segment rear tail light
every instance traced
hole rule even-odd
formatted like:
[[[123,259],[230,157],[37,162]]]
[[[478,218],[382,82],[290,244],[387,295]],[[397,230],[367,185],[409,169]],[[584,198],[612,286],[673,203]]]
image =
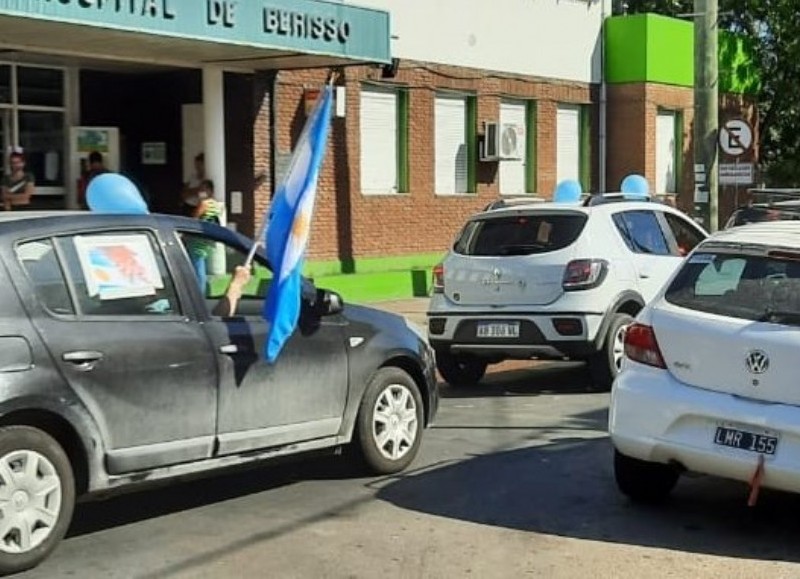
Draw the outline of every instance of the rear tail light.
[[[432,271],[432,287],[433,293],[444,293],[444,267],[442,263],[435,265]]]
[[[606,275],[608,268],[608,262],[600,259],[580,259],[569,262],[566,267],[563,278],[562,287],[567,291],[590,289],[597,287],[602,283]]]
[[[666,367],[664,360],[657,342],[655,334],[652,327],[644,324],[634,323],[627,328],[624,343],[626,356],[632,360],[647,365],[659,368],[665,369]]]

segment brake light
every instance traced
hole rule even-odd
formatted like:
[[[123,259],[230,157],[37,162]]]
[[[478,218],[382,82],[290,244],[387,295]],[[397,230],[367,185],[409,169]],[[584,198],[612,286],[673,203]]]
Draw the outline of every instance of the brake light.
[[[433,293],[444,293],[444,267],[442,263],[435,265],[432,271],[432,287]]]
[[[659,368],[666,369],[666,365],[657,342],[653,327],[644,324],[634,323],[629,326],[626,331],[624,343],[625,353],[628,358],[634,361],[647,365]]]
[[[600,285],[603,281],[607,272],[608,266],[608,262],[600,259],[580,259],[569,262],[566,267],[563,278],[562,286],[564,290],[569,291],[591,289]]]

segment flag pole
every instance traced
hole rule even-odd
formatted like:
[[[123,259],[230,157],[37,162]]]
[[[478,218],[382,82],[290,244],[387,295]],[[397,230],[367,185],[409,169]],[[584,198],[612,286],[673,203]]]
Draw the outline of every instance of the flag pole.
[[[246,269],[250,270],[258,247],[264,243],[264,238],[269,221],[269,217],[267,215],[260,225],[256,236],[243,265]],[[332,87],[336,78],[341,75],[341,72],[337,70],[332,70],[329,74],[328,78],[325,84],[329,87]]]

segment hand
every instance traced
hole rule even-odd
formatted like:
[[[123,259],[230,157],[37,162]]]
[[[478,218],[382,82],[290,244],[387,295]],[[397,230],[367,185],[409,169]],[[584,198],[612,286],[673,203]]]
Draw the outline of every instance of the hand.
[[[251,278],[251,274],[250,269],[243,266],[236,266],[232,278],[231,285],[240,288],[244,286],[249,282]]]

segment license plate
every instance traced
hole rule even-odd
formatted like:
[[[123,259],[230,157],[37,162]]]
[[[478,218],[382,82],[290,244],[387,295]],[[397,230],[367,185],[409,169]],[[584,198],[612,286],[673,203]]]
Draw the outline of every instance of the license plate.
[[[749,451],[767,455],[774,455],[778,444],[778,437],[770,435],[754,433],[736,428],[722,426],[718,426],[715,433],[714,439],[714,443],[718,445]]]
[[[520,326],[518,322],[512,322],[510,323],[478,323],[477,328],[477,337],[486,338],[519,338],[519,328]]]

